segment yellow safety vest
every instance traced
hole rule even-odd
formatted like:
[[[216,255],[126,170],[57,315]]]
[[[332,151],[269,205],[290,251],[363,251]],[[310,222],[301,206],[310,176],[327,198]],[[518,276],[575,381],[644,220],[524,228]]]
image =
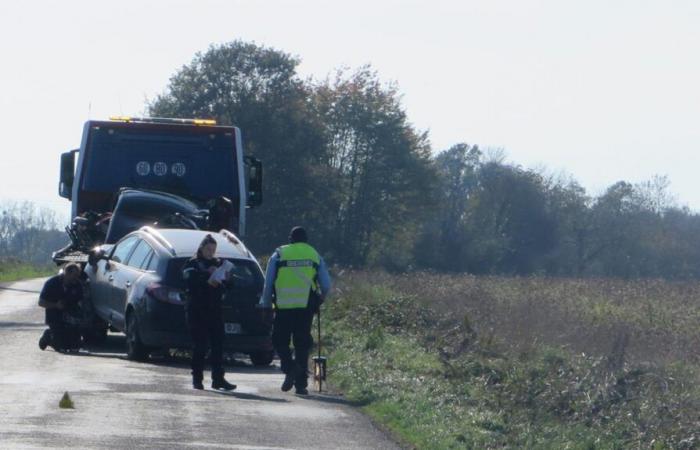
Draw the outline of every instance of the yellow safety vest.
[[[285,309],[306,308],[311,290],[318,290],[318,284],[316,279],[317,271],[321,258],[314,248],[307,244],[300,242],[283,246],[278,249],[279,257],[275,282],[276,304],[278,309]]]

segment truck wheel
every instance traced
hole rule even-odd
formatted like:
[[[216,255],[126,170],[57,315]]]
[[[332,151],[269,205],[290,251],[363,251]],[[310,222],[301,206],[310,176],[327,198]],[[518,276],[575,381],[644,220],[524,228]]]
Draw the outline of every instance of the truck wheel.
[[[136,361],[147,361],[149,354],[149,350],[142,342],[138,330],[138,323],[135,312],[128,314],[125,333],[126,335],[126,342],[127,358]]]
[[[254,366],[269,366],[272,361],[274,357],[274,351],[259,351],[261,352],[256,352],[249,354],[251,361]]]

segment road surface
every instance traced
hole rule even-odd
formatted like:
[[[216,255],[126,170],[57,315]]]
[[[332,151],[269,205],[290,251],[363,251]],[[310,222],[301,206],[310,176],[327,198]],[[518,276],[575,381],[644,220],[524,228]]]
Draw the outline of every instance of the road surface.
[[[307,398],[279,390],[283,377],[277,366],[260,369],[241,363],[228,368],[227,378],[239,388],[230,394],[211,390],[197,391],[192,389],[187,361],[164,357],[148,363],[127,361],[123,352],[124,340],[121,334],[110,334],[105,344],[76,354],[62,354],[49,349],[41,351],[36,344],[43,330],[43,310],[37,306],[38,292],[41,288],[43,279],[0,285],[0,443],[0,448],[120,448],[172,449],[177,448],[284,449],[400,449],[398,445],[374,426],[369,419],[347,404],[342,397],[312,393]],[[75,409],[61,409],[58,405],[64,392],[68,392],[75,404]]]

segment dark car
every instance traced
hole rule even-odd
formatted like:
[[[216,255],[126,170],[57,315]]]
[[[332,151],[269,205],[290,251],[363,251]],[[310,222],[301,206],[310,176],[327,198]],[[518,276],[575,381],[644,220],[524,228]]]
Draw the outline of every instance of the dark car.
[[[195,253],[198,246],[206,234],[211,234],[217,241],[216,256],[233,263],[232,276],[227,286],[223,301],[223,313],[225,325],[224,351],[247,353],[254,365],[269,365],[273,358],[270,321],[264,320],[256,307],[264,286],[264,275],[256,259],[235,235],[225,230],[219,233],[184,229],[158,229],[143,227],[126,235],[114,245],[106,245],[94,251],[85,270],[90,279],[92,305],[97,316],[103,321],[103,333],[110,327],[126,334],[127,355],[130,359],[143,360],[156,348],[188,348],[192,345],[186,324],[184,303],[185,297],[182,267]]]

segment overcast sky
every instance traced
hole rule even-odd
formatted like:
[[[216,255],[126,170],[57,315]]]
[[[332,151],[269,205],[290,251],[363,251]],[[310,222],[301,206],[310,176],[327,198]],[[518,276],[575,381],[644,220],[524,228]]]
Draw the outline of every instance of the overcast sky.
[[[428,130],[436,152],[459,142],[505,148],[509,161],[527,167],[545,166],[551,171],[567,171],[594,195],[618,180],[640,182],[656,174],[667,175],[680,202],[700,212],[700,190],[697,186],[700,151],[700,1],[511,0],[507,1],[253,1],[34,1],[0,2],[0,129],[2,133],[0,200],[29,200],[69,213],[68,202],[57,196],[59,153],[79,146],[83,121],[117,114],[142,115],[146,101],[164,90],[171,75],[209,45],[240,39],[279,49],[302,58],[300,74],[321,79],[338,67],[372,64],[384,80],[398,82],[409,118],[421,130]]]

